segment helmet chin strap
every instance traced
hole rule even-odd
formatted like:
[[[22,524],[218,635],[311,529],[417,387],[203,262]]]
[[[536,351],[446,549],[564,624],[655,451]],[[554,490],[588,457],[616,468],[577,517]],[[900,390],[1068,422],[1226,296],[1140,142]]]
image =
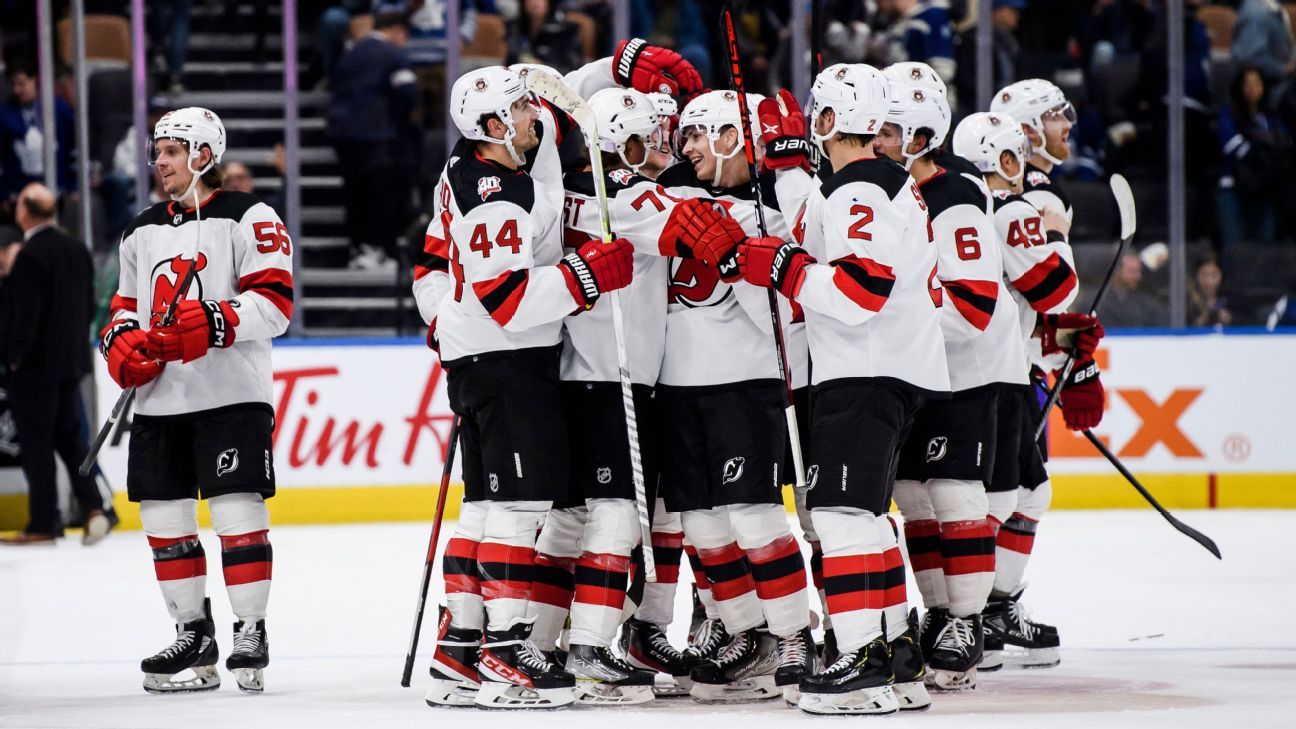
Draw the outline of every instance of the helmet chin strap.
[[[723,169],[723,162],[736,156],[741,148],[741,145],[735,145],[734,149],[727,154],[722,155],[716,150],[715,143],[719,137],[713,138],[708,137],[709,147],[716,161],[714,174],[712,183],[713,187],[720,188]]]
[[[172,194],[172,199],[176,201],[182,201],[186,198],[192,195],[194,199],[194,205],[196,209],[199,203],[198,199],[197,186],[200,181],[202,176],[214,166],[214,159],[200,170],[195,170],[192,165],[193,159],[196,158],[192,155],[186,159],[186,165],[187,169],[192,175],[191,180],[185,192],[177,196]]]

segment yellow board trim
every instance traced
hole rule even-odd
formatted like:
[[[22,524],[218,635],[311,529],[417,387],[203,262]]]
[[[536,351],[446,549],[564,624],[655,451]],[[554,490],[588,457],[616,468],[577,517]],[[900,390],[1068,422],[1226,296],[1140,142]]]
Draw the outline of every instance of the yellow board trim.
[[[437,487],[430,485],[285,488],[268,501],[273,525],[414,521],[430,521],[435,509]],[[1167,509],[1234,508],[1296,508],[1296,473],[1215,475],[1214,502],[1211,496],[1211,477],[1206,474],[1139,474],[1140,481]],[[1118,474],[1055,475],[1054,479],[1052,509],[1124,509],[1148,507],[1140,495]],[[27,522],[27,495],[0,495],[0,530],[20,530]],[[128,502],[124,493],[117,493],[114,502],[122,521],[119,529],[140,529],[138,505]],[[457,520],[463,491],[462,484],[453,484],[448,495],[445,519]],[[199,510],[200,525],[211,525],[205,504]],[[792,511],[791,489],[784,488],[785,505]]]

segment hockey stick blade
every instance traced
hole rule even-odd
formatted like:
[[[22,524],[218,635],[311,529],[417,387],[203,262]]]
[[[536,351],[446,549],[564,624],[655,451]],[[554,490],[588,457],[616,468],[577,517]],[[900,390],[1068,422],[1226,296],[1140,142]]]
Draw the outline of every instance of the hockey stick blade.
[[[1198,543],[1217,558],[1222,560],[1221,552],[1214,541],[1195,529],[1183,523],[1160,504],[1152,495],[1108,448],[1088,429],[1082,432],[1088,440],[1173,527]]]
[[[594,119],[592,110],[588,103],[554,75],[541,69],[531,69],[527,74],[525,81],[528,89],[569,115],[576,121],[588,139],[597,139],[594,135]]]
[[[1118,208],[1121,224],[1121,238],[1127,240],[1132,238],[1136,231],[1136,213],[1134,203],[1133,194],[1128,182],[1123,176],[1118,173],[1111,176],[1109,183]]]

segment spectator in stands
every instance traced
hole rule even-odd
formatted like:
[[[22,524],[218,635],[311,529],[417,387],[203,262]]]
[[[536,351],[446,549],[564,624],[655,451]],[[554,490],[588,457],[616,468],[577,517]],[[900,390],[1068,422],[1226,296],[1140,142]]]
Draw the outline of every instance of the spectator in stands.
[[[1270,94],[1269,101],[1275,102],[1280,99],[1296,69],[1296,50],[1289,21],[1283,8],[1277,0],[1242,0],[1234,27],[1231,55],[1236,64],[1255,67],[1264,78]]]
[[[318,48],[320,68],[322,73],[321,87],[327,86],[338,60],[344,51],[349,37],[351,22],[354,17],[366,14],[369,10],[371,0],[345,0],[326,9],[320,17],[318,29]]]
[[[189,40],[193,0],[168,0],[167,2],[151,3],[148,18],[150,22],[151,47],[160,50],[165,48],[165,53],[155,57],[154,65],[163,67],[167,75],[169,92],[173,94],[183,92],[182,74]]]
[[[1100,306],[1099,315],[1105,325],[1112,327],[1163,327],[1169,324],[1168,313],[1164,304],[1153,294],[1142,289],[1143,265],[1138,255],[1131,252],[1123,255],[1108,291]]]
[[[243,192],[251,194],[255,193],[255,181],[249,168],[241,162],[231,161],[223,164],[224,172],[222,188],[227,191]]]
[[[339,159],[344,184],[346,225],[353,252],[352,268],[395,271],[397,235],[404,229],[409,212],[411,182],[404,162],[415,140],[411,139],[409,121],[417,91],[416,79],[403,49],[408,37],[408,24],[402,12],[385,12],[375,19],[374,32],[358,41],[338,62],[332,80],[332,94],[327,116],[327,131]]]
[[[41,126],[41,112],[38,96],[37,74],[31,65],[23,61],[10,63],[6,71],[12,95],[0,105],[0,218],[10,218],[19,193],[27,184],[45,180],[43,145],[51,141]],[[71,192],[75,189],[75,178],[72,163],[73,137],[73,113],[67,103],[56,97],[54,103],[56,134],[55,133],[57,179],[60,190]]]
[[[1195,269],[1192,284],[1190,285],[1188,315],[1194,327],[1222,327],[1232,323],[1232,315],[1227,306],[1227,299],[1221,294],[1222,272],[1215,260],[1210,258],[1200,261]]]
[[[880,12],[890,23],[877,42],[882,48],[875,54],[883,65],[906,61],[920,61],[929,64],[948,85],[953,81],[956,69],[954,54],[954,36],[947,4],[925,0],[879,0],[878,7]],[[1010,5],[1019,8],[1024,6],[1026,0],[995,0],[995,6]]]
[[[1262,73],[1254,67],[1241,67],[1235,75],[1230,94],[1230,104],[1222,108],[1219,115],[1219,134],[1223,152],[1217,197],[1221,242],[1226,246],[1241,241],[1272,241],[1276,236],[1278,215],[1294,199],[1289,189],[1294,181],[1291,166],[1293,139],[1282,120],[1267,107],[1265,82]]]
[[[1000,88],[1019,79],[1017,64],[1021,46],[1016,36],[1022,8],[1026,5],[1025,0],[993,0],[992,31],[993,88]],[[970,12],[968,21],[961,29],[957,51],[957,63],[970,71],[954,76],[955,101],[963,100],[959,110],[966,114],[974,110],[976,95],[976,60],[978,55],[976,37],[976,16]]]
[[[521,63],[537,63],[551,66],[565,73],[575,69],[583,63],[578,25],[567,19],[565,11],[548,0],[523,0],[522,11],[514,22],[510,24],[506,64]]]

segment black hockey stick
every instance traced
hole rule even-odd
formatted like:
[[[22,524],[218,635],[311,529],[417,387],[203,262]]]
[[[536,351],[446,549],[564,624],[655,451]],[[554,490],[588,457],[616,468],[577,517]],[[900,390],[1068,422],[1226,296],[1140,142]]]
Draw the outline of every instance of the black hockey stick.
[[[1105,445],[1088,429],[1082,432],[1088,440],[1173,527],[1198,543],[1219,559],[1223,559],[1219,549],[1214,541],[1205,535],[1180,521],[1159,503],[1153,496]]]
[[[101,427],[86,456],[78,469],[80,476],[88,476],[109,435],[129,408],[135,396],[137,388],[133,386],[123,391],[112,409],[108,418]],[[194,196],[196,221],[198,225],[196,232],[191,264],[169,304],[158,326],[166,327],[173,323],[179,305],[186,295],[197,273],[200,242],[201,220],[200,202],[195,191]]]
[[[730,2],[726,2],[722,10],[722,16],[729,57],[729,71],[733,89],[737,98],[742,136],[760,236],[765,237],[768,233],[764,212],[760,180],[755,159],[755,146],[748,103],[740,63],[740,58]],[[806,486],[804,461],[794,403],[786,346],[776,294],[772,289],[766,289],[776,347],[776,357],[780,375],[784,384],[784,409],[794,462],[795,488],[804,490]]]
[[[456,452],[461,420],[459,415],[455,415],[452,420],[448,446],[439,489],[436,508],[416,607],[416,613],[405,661],[401,681],[401,687],[410,687],[416,652],[424,616],[427,598],[447,497],[452,468]]]
[[[1109,183],[1116,201],[1121,221],[1121,235],[1116,252],[1096,293],[1089,308],[1090,316],[1096,316],[1098,306],[1105,294],[1122,257],[1136,231],[1137,224],[1135,207],[1131,189],[1125,178],[1118,173],[1112,175]],[[1059,397],[1063,384],[1071,374],[1078,351],[1078,345],[1070,351],[1061,371],[1061,375],[1055,380],[1040,414],[1033,440],[1038,441],[1046,426],[1048,418]]]

